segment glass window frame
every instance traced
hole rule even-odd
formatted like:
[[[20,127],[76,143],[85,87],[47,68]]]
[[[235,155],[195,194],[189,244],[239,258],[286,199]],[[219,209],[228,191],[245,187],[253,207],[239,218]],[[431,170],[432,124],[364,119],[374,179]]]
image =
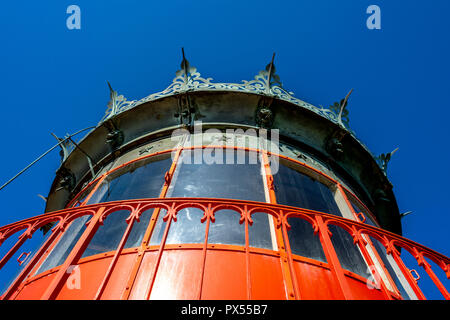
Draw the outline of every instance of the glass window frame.
[[[343,196],[337,186],[340,183],[321,171],[309,165],[286,156],[278,155],[281,163],[286,164],[287,166],[320,182],[330,189],[333,195],[342,197]],[[89,184],[79,192],[69,204],[70,205],[77,204],[76,199],[90,188],[92,188],[91,193],[95,192],[104,178],[114,175],[119,175],[121,170],[129,171],[131,166],[137,166],[139,162],[152,160],[154,161],[159,156],[173,153],[176,149],[176,148],[139,157],[121,165],[105,173]],[[273,250],[278,251],[278,246],[274,230],[274,219],[269,217],[268,216],[271,228],[271,237],[273,245]],[[266,197],[266,203],[277,203],[270,200],[269,194],[269,190],[266,176],[262,175],[263,185]],[[357,197],[347,189],[345,189],[345,196],[367,209]],[[258,156],[261,157],[263,150],[247,150],[250,148],[242,148],[230,147],[236,149],[243,149],[247,151],[257,152]],[[206,146],[196,146],[194,147],[183,147],[182,150],[191,150],[199,148],[204,149]],[[170,188],[176,181],[176,172],[179,170],[176,170],[168,186]],[[357,217],[345,215],[340,210],[343,217],[352,220],[359,221]],[[264,162],[261,158],[260,161],[261,171],[265,170],[264,166]],[[214,149],[220,147],[224,149],[231,148],[227,146],[213,146]],[[163,187],[166,181],[161,181],[161,186]],[[89,194],[85,199],[90,198],[93,194]],[[179,163],[176,164],[176,169],[179,169]],[[163,198],[169,197],[167,194]],[[374,221],[378,223],[375,218]]]

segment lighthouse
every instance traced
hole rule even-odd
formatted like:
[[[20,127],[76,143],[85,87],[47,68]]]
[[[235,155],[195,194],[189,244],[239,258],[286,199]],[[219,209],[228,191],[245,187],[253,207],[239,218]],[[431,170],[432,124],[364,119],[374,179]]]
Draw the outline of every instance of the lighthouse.
[[[253,79],[236,83],[220,83],[202,75],[188,61],[183,52],[181,65],[172,82],[165,90],[151,94],[139,100],[129,100],[115,91],[109,82],[110,97],[105,116],[78,142],[72,136],[58,137],[61,161],[46,199],[45,213],[0,227],[0,273],[7,272],[8,281],[1,286],[1,300],[41,299],[128,300],[163,299],[232,300],[418,300],[425,299],[418,273],[427,275],[446,300],[450,295],[436,272],[450,276],[450,258],[402,236],[401,217],[387,172],[388,162],[395,151],[375,157],[349,127],[347,106],[351,98],[351,90],[329,108],[315,106],[297,98],[283,87],[273,59]],[[408,267],[402,257],[402,252],[408,252],[416,261],[418,270]]]

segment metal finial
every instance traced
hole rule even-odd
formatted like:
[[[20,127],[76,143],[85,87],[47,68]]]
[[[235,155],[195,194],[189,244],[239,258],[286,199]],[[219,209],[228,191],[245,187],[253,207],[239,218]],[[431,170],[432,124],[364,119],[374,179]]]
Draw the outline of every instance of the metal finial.
[[[117,93],[112,87],[109,81],[107,81],[108,86],[110,91],[110,99],[107,105],[109,113],[105,120],[111,117],[116,114],[116,108],[117,104],[116,101],[117,97]]]
[[[112,87],[109,81],[107,81],[108,86],[110,91],[110,99],[107,105],[107,109],[104,117],[101,122],[103,122],[114,116],[125,108],[128,107],[134,103],[134,101],[127,101],[127,100],[123,95],[119,95]]]
[[[71,143],[68,138],[69,137],[64,138],[64,139],[57,136],[53,133],[51,131],[51,133],[59,143],[59,145],[61,148],[60,154],[61,158],[61,162],[64,162],[67,158],[70,153],[71,150],[69,150]]]
[[[185,79],[185,83],[187,80],[187,75],[188,77],[187,73],[188,63],[185,57],[185,54],[183,46],[181,49],[182,49],[182,63],[181,67],[183,71],[184,69]]]
[[[393,154],[398,151],[399,148],[398,147],[389,153],[385,154],[381,154],[377,159],[379,162],[384,173],[386,174],[387,170],[387,166]]]
[[[341,99],[340,108],[340,109],[338,117],[338,122],[342,124],[342,115],[344,111],[345,107],[346,109],[348,99],[352,92],[353,92],[353,87],[342,101]]]
[[[272,59],[269,65],[267,66],[269,67],[268,72],[269,83],[270,85],[270,81],[272,77],[272,74],[275,70],[274,63],[275,53],[274,51],[272,58]]]
[[[108,86],[110,90],[111,95],[114,91],[115,92],[112,87],[109,81],[107,81]]]
[[[189,79],[190,70],[190,66],[188,61],[185,56],[184,48],[182,46],[182,58],[181,67],[181,71],[183,71],[184,75],[184,83],[187,84]]]
[[[348,121],[349,123],[348,115],[348,111],[346,108],[350,94],[354,91],[353,90],[352,88],[347,95],[346,94],[345,98],[341,99],[339,103],[337,102],[333,102],[335,103],[328,108],[336,115],[336,120],[340,125],[344,127],[348,127]]]
[[[281,88],[281,84],[279,76],[275,74],[276,70],[274,63],[275,55],[276,53],[274,52],[270,63],[266,66],[267,76],[266,89],[266,93],[270,93],[271,91],[272,84],[278,84]],[[271,80],[273,79],[274,81]]]

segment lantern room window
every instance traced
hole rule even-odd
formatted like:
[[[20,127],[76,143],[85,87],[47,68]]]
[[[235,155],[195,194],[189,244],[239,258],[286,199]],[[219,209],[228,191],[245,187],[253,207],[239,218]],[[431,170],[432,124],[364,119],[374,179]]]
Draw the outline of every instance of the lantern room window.
[[[273,176],[275,184],[277,203],[292,206],[298,207],[341,216],[341,214],[334,199],[333,192],[323,183],[306,174],[301,172],[291,164],[285,161],[283,161],[280,165],[277,173]]]
[[[131,163],[131,164],[108,175],[92,196],[87,203],[89,204],[113,201],[118,200],[134,199],[157,198],[161,190],[165,174],[170,168],[172,161],[169,155],[164,155],[163,157],[159,156],[147,158],[143,160]]]
[[[168,193],[168,197],[195,197],[226,198],[259,201],[265,202],[265,198],[263,182],[261,174],[261,166],[257,152],[249,152],[241,150],[231,153],[227,153],[226,150],[215,148],[213,149],[206,149],[184,150],[180,159],[177,164],[177,169],[175,175]],[[212,163],[207,162],[206,155],[215,161]]]
[[[133,199],[158,198],[165,183],[169,186],[164,197],[169,198],[181,197],[194,198],[219,198],[271,202],[268,196],[269,188],[259,152],[238,149],[204,148],[184,149],[178,158],[173,175],[168,182],[166,174],[174,163],[169,153],[139,159],[108,173],[88,200],[87,204]],[[273,217],[267,213],[259,212],[253,213],[248,224],[248,235],[240,213],[227,208],[215,212],[215,220],[210,222],[207,236],[205,220],[201,221],[205,214],[200,208],[188,207],[177,212],[177,221],[172,221],[164,244],[197,244],[207,242],[211,244],[220,244],[245,246],[248,237],[248,247],[277,250]],[[343,217],[343,215],[336,201],[337,190],[333,182],[322,175],[293,161],[280,158],[278,169],[273,175],[273,189],[275,193],[276,203],[330,214]],[[320,239],[314,232],[311,223],[299,217],[294,216],[287,218],[290,228],[287,234],[292,254],[327,263]],[[110,214],[91,240],[82,257],[115,250],[126,228],[126,219],[130,212],[120,211]],[[349,234],[337,226],[329,225],[333,245],[343,268],[364,277],[368,276],[366,264],[359,249],[353,242]],[[135,223],[124,246],[126,248],[138,247],[141,243],[151,218],[156,211],[150,209],[141,214],[141,220]],[[167,225],[163,220],[167,210],[160,209],[150,240],[150,245],[160,245]],[[51,262],[45,262],[39,271],[51,268],[65,260],[58,256],[58,246],[52,252]],[[94,183],[82,193],[83,199],[95,188]],[[73,239],[62,238],[59,243],[67,242],[66,246],[72,246]],[[365,214],[367,223],[375,225],[369,214]],[[355,204],[352,197],[349,197],[355,211],[361,211]]]

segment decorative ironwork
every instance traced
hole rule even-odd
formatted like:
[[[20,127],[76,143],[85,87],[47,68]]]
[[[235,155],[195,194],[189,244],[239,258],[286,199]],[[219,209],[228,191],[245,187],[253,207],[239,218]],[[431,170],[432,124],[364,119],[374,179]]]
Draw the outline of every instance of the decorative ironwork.
[[[337,118],[338,123],[345,128],[348,128],[349,126],[348,110],[346,109],[348,101],[348,99],[353,90],[352,88],[348,94],[347,94],[345,98],[344,98],[339,102],[340,103],[336,102],[328,108],[333,111],[338,115]]]
[[[60,187],[57,188],[56,191],[63,189],[68,189],[66,190],[72,191],[76,183],[76,178],[74,174],[68,169],[63,166],[57,170],[56,174],[60,179],[59,181]]]
[[[365,248],[369,236],[377,240],[385,247],[387,254],[392,256],[419,299],[425,299],[418,282],[413,279],[408,269],[401,260],[399,249],[407,250],[417,260],[418,265],[432,278],[435,285],[446,299],[450,299],[447,289],[436,276],[426,258],[432,261],[450,278],[450,259],[445,256],[422,245],[398,235],[364,223],[320,212],[281,205],[258,202],[227,199],[199,198],[159,198],[149,199],[116,201],[66,209],[48,213],[11,224],[0,228],[0,245],[7,239],[17,232],[24,230],[16,243],[0,260],[0,270],[29,238],[41,227],[51,222],[54,226],[48,240],[36,252],[10,287],[0,299],[14,299],[28,274],[39,262],[47,249],[51,244],[65,229],[72,220],[83,215],[91,215],[92,217],[85,231],[63,264],[52,271],[56,273],[43,298],[55,298],[68,276],[65,266],[77,264],[80,256],[87,246],[95,231],[102,223],[106,216],[121,210],[127,210],[131,213],[127,219],[128,223],[138,219],[141,213],[150,208],[157,208],[166,210],[164,221],[177,223],[177,215],[180,210],[187,208],[197,208],[203,211],[204,215],[199,223],[204,222],[207,218],[214,224],[214,214],[220,210],[226,208],[240,213],[242,223],[252,226],[252,214],[262,212],[274,217],[276,229],[284,234],[284,239],[288,239],[287,232],[291,229],[287,219],[298,218],[309,222],[322,241],[323,248],[332,258],[334,250],[328,226],[333,225],[338,226],[350,234],[355,244],[359,246],[366,258],[371,260]],[[346,278],[337,259],[335,264],[328,262],[328,266],[321,264],[342,277],[340,285],[345,286]],[[280,259],[285,259],[292,263],[293,255],[288,241],[286,244],[286,251]],[[164,253],[165,236],[161,243],[161,247],[157,252],[159,258]],[[109,280],[106,275],[99,291],[103,290]],[[130,231],[131,227],[128,227],[121,241],[123,244]],[[385,290],[386,298],[392,299],[393,292]],[[121,245],[113,255],[117,258],[123,248]],[[167,235],[171,223],[166,223],[164,235]],[[111,268],[115,267],[116,258],[111,263]],[[295,297],[300,298],[297,292]]]
[[[377,162],[386,176],[387,172],[387,166],[392,156],[399,148],[398,147],[391,152],[386,154],[382,153],[382,154],[375,158]]]
[[[75,149],[75,146],[70,139],[70,135],[67,134],[64,138],[61,138],[57,136],[53,133],[51,133],[59,143],[60,149],[61,147],[60,153],[61,159],[61,163],[63,163],[67,158],[73,149]]]
[[[202,77],[195,67],[191,66],[185,57],[183,49],[183,56],[181,65],[181,69],[176,72],[176,76],[171,83],[165,90],[151,94],[139,100],[128,101],[123,95],[118,95],[110,86],[111,94],[111,98],[105,116],[101,121],[102,122],[117,114],[135,107],[142,104],[162,98],[182,93],[193,91],[228,91],[243,92],[269,96],[292,103],[316,113],[335,123],[339,123],[338,118],[338,114],[329,109],[312,105],[294,97],[293,92],[287,91],[283,88],[279,76],[275,74],[276,70],[273,61],[274,55],[271,62],[250,81],[244,80],[240,83],[214,83],[212,78],[206,78]]]
[[[348,128],[348,112],[345,108],[347,104],[347,100],[351,92],[336,106],[332,105],[329,109],[321,106],[318,107],[294,97],[294,93],[283,88],[280,78],[275,72],[276,70],[273,61],[276,54],[273,54],[272,61],[250,81],[242,80],[242,83],[214,83],[211,77],[206,78],[201,76],[196,67],[191,66],[184,53],[184,49],[182,47],[182,60],[181,65],[170,85],[162,91],[151,94],[139,100],[127,100],[123,95],[119,95],[112,88],[108,82],[110,90],[110,100],[105,115],[99,125],[118,114],[142,104],[175,95],[195,91],[223,91],[242,92],[261,95],[285,101],[306,109],[315,113],[329,120],[338,125],[349,133],[373,158],[376,158],[366,146],[360,141],[356,137],[353,131]],[[268,116],[267,110],[262,110],[266,113],[256,115],[259,120],[262,115],[262,119],[269,123],[270,119],[273,115]],[[182,113],[176,115],[182,121]]]
[[[117,91],[113,90],[113,89],[108,81],[107,83],[110,90],[110,99],[108,103],[107,108],[105,115],[101,121],[100,123],[101,123],[111,118],[117,114],[126,110],[128,110],[133,103],[135,101],[129,101],[122,95],[118,95]]]

